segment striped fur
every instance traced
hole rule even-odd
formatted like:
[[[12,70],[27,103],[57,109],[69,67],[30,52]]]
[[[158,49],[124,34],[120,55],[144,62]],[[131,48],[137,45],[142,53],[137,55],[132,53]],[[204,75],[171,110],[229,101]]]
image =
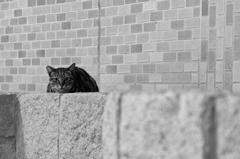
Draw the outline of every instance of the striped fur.
[[[72,64],[72,65],[67,68],[54,68],[50,66],[47,66],[46,68],[48,72],[49,76],[49,83],[47,87],[47,92],[62,93],[84,92],[99,92],[99,89],[96,82],[93,77],[92,77],[83,69],[75,66],[75,63]]]

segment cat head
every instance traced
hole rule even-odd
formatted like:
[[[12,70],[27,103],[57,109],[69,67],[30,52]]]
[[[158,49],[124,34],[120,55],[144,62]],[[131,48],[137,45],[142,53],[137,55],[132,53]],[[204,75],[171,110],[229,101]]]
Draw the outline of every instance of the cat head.
[[[72,88],[74,84],[74,78],[72,73],[72,69],[73,71],[75,67],[75,63],[74,63],[67,68],[54,68],[50,66],[47,66],[46,69],[48,73],[49,77],[49,86],[53,92],[62,93],[69,93]]]

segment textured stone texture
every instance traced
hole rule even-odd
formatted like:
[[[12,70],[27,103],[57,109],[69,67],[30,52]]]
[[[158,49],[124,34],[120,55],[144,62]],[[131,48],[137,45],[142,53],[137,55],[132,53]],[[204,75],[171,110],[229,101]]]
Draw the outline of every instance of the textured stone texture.
[[[65,94],[61,96],[61,101],[60,123],[59,141],[60,139],[59,146],[59,152],[60,159],[78,159],[82,158],[87,159],[87,158],[92,159],[102,159],[102,118],[103,110],[105,103],[105,94],[95,94]]]
[[[126,159],[145,158],[153,159],[161,157],[162,158],[188,158],[201,159],[203,154],[210,155],[208,151],[203,149],[204,144],[207,142],[210,130],[207,128],[211,127],[212,122],[209,121],[209,113],[212,109],[208,109],[208,102],[204,103],[203,101],[208,100],[204,95],[198,92],[194,92],[186,93],[182,95],[177,93],[170,92],[158,93],[127,93],[122,95],[116,94],[110,95],[106,104],[104,115],[103,136],[103,140],[104,158],[109,159],[122,158]],[[206,134],[204,138],[202,134]]]
[[[0,159],[16,159],[16,152],[15,148],[16,134],[15,136],[16,128],[16,123],[15,112],[17,103],[16,96],[17,95],[0,95]]]
[[[218,139],[217,137],[218,145],[218,154],[219,158],[217,159],[235,159],[239,158],[240,154],[240,140],[239,136],[240,132],[240,122],[239,124],[240,116],[240,101],[239,94],[235,95],[227,93],[224,95],[222,95],[222,97],[218,99],[217,104],[217,115],[218,121],[217,119],[218,127]]]
[[[22,134],[18,135],[23,137],[23,140],[20,140],[19,147],[24,146],[24,151],[25,157],[24,159],[58,159],[58,132],[59,104],[59,94],[24,94],[18,96],[19,103],[22,123],[20,123],[22,126]],[[22,151],[18,153],[23,153]]]

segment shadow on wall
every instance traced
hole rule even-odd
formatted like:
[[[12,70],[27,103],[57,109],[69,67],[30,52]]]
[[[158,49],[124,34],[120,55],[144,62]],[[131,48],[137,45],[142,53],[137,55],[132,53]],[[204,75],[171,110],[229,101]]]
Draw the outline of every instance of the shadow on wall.
[[[15,144],[16,148],[16,159],[26,159],[25,149],[24,140],[23,123],[22,117],[20,109],[20,104],[17,98],[15,99],[17,99],[16,110],[16,114],[17,120],[15,120],[16,124],[16,146]]]
[[[7,95],[0,95],[0,159],[25,159],[25,151],[23,141],[24,137],[22,129],[22,119],[20,111],[19,106],[20,105],[18,100],[17,95],[9,94],[5,94]]]

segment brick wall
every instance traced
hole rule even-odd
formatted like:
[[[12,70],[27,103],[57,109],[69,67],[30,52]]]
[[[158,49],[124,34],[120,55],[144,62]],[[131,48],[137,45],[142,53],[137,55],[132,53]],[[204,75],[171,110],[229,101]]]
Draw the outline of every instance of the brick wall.
[[[239,12],[240,4],[238,0],[100,0],[101,13],[99,13],[98,0],[0,0],[0,51],[0,89],[10,91],[32,91],[45,92],[48,79],[45,68],[46,65],[58,66],[67,66],[74,62],[79,66],[84,68],[97,79],[102,91],[137,89],[149,90],[166,88],[175,89],[184,88],[227,89],[236,91],[240,89],[240,37],[240,16]],[[99,15],[101,15],[100,26],[98,22]],[[97,38],[101,33],[101,41]]]

